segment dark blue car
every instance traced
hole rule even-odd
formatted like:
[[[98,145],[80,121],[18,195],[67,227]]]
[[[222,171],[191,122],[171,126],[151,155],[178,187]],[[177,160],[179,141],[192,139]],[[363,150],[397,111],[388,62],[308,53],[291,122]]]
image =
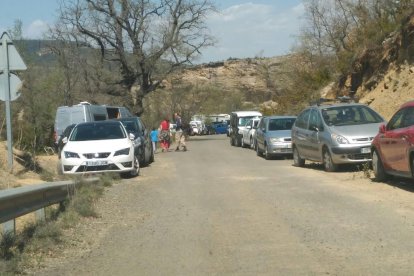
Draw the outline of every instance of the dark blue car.
[[[215,133],[218,134],[226,134],[227,132],[228,125],[225,123],[214,123],[213,126],[215,130]]]

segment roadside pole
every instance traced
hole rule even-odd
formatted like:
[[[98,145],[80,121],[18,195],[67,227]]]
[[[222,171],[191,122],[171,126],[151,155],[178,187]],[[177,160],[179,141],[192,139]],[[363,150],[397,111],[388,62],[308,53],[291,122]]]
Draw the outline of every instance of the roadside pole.
[[[7,138],[8,160],[9,171],[12,172],[13,168],[12,128],[11,121],[11,101],[17,99],[20,95],[19,91],[21,87],[22,83],[20,79],[14,74],[10,71],[26,70],[27,68],[25,64],[14,46],[12,41],[6,32],[4,32],[1,37],[0,72],[1,70],[0,79],[0,100],[5,101],[6,113],[7,134]]]

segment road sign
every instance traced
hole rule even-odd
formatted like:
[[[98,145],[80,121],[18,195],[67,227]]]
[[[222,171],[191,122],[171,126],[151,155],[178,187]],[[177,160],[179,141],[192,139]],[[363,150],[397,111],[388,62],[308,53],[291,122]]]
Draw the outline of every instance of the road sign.
[[[18,93],[21,82],[19,78],[14,74],[9,72],[16,70],[26,70],[27,68],[25,64],[14,46],[12,41],[5,31],[0,38],[0,71],[2,72],[2,76],[0,76],[0,84],[2,95],[0,99],[5,101],[6,111],[7,137],[8,159],[9,170],[12,171],[13,167],[12,141],[11,116],[11,106],[10,102],[18,98],[20,94]]]
[[[17,99],[20,95],[20,90],[22,86],[22,82],[19,78],[18,76],[13,73],[9,73],[10,77],[9,79],[10,83],[10,100],[13,101]],[[8,91],[6,91],[5,86],[0,85],[0,100],[4,101],[8,100],[7,99],[6,93],[8,93]],[[6,82],[6,76],[4,73],[0,73],[0,84]]]
[[[20,70],[26,70],[27,68],[24,62],[13,44],[12,41],[5,31],[1,36],[0,41],[0,46],[3,46],[4,41],[5,42],[7,43],[8,61],[4,59],[0,59],[0,70],[4,70],[8,65],[9,71]]]

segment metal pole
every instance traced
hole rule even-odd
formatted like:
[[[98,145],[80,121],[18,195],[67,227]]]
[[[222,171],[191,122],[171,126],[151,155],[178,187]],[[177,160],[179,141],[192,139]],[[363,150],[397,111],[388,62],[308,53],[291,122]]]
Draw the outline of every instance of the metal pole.
[[[12,141],[11,118],[11,114],[10,91],[10,85],[9,60],[7,36],[5,35],[4,34],[2,42],[4,57],[3,57],[6,62],[6,65],[4,69],[3,73],[5,76],[6,81],[5,82],[5,88],[4,90],[6,95],[5,96],[6,115],[7,133],[7,142],[8,156],[8,160],[9,172],[11,173],[13,169],[13,164]]]

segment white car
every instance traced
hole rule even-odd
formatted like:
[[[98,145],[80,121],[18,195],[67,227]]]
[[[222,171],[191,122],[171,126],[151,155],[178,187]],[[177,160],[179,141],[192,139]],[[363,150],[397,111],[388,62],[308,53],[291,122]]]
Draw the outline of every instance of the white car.
[[[138,157],[134,151],[134,134],[128,134],[124,127],[120,121],[97,121],[77,124],[72,131],[69,138],[64,138],[64,146],[61,152],[61,169],[64,174],[79,174],[109,172],[118,172],[124,174],[128,174],[131,176],[138,176],[140,168]]]
[[[248,120],[245,125],[245,128],[242,129],[242,138],[241,145],[242,147],[246,147],[255,148],[255,143],[256,139],[255,135],[258,124],[260,120],[260,118],[255,118]]]

